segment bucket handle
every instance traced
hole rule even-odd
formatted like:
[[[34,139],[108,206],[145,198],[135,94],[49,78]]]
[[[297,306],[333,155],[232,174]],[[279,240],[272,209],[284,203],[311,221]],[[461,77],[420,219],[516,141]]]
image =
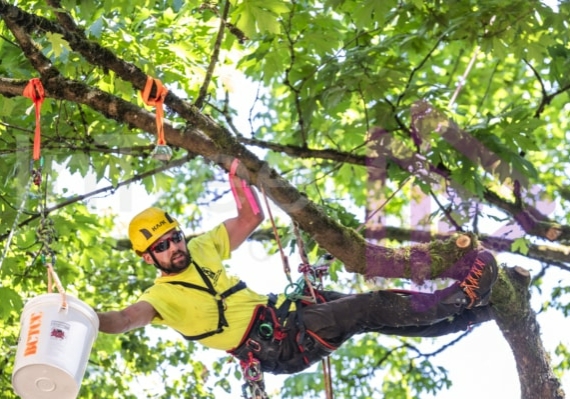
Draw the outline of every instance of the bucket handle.
[[[58,291],[61,295],[62,302],[61,306],[60,311],[67,310],[68,306],[65,291],[58,276],[53,267],[51,263],[46,263],[46,267],[48,270],[48,293],[52,293],[54,282]]]

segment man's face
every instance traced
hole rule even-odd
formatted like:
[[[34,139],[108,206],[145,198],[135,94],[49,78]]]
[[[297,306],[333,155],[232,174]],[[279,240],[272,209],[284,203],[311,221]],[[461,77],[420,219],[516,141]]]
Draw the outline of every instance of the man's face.
[[[149,263],[154,264],[154,260],[150,254],[151,253],[160,266],[168,272],[177,273],[185,269],[190,265],[191,259],[188,251],[183,232],[176,230],[171,230],[162,236],[148,248],[148,250],[142,257]]]

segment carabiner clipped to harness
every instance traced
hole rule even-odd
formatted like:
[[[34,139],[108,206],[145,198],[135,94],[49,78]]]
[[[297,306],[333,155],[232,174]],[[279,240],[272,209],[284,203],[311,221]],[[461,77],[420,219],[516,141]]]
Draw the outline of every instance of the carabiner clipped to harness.
[[[261,362],[250,354],[249,361],[242,363],[242,367],[246,383],[242,385],[242,390],[243,398],[250,399],[268,399],[268,396],[265,391],[265,385],[263,379],[263,373],[261,370]],[[248,396],[248,388],[251,395],[252,396]]]
[[[259,335],[260,335],[262,339],[270,339],[273,337],[274,331],[273,325],[270,323],[264,322],[266,323],[261,323],[258,328]]]
[[[291,301],[295,301],[299,299],[303,296],[304,286],[304,285],[299,282],[292,282],[285,287],[284,292],[285,296]]]

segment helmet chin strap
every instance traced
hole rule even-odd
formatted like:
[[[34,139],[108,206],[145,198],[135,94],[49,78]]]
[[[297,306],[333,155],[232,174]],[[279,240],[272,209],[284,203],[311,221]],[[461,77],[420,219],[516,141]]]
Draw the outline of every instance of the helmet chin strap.
[[[173,273],[178,273],[182,271],[188,267],[189,266],[185,266],[181,268],[180,267],[176,267],[170,268],[168,269],[161,266],[155,256],[153,252],[149,250],[148,252],[154,262],[154,266],[158,269],[168,274]]]

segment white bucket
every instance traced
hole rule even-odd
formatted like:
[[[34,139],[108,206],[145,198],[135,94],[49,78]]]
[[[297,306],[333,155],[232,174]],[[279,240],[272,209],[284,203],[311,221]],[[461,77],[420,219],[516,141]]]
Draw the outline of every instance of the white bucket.
[[[66,295],[67,309],[62,309],[62,295],[54,293],[37,296],[25,305],[21,318],[21,327],[12,380],[12,384],[16,393],[23,399],[73,399],[77,397],[87,364],[91,349],[97,335],[99,323],[97,315],[88,305],[76,298]]]

